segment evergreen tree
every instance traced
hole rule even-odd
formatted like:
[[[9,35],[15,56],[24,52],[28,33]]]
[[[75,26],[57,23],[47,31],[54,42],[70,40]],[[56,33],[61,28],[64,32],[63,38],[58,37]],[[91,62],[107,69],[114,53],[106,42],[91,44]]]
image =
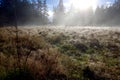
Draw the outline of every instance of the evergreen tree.
[[[48,16],[48,10],[46,2],[46,0],[44,0],[43,3],[43,18],[44,24],[47,24],[48,22],[48,18],[49,14]]]
[[[112,15],[114,18],[114,24],[119,25],[120,25],[120,0],[116,0],[116,2],[114,4],[115,7],[112,8],[112,11],[113,15]]]
[[[57,5],[59,13],[64,13],[64,9],[63,0],[60,0],[59,3],[58,7]]]
[[[105,16],[104,15],[104,10],[105,10],[103,6],[101,7],[98,6],[95,12],[95,15],[94,20],[96,21],[94,21],[96,25],[103,25]]]
[[[44,0],[43,4],[42,1],[43,0],[39,0],[35,1],[37,0],[32,0],[32,2],[30,2],[30,0],[0,0],[0,25],[13,25],[16,19],[15,18],[15,10],[16,8],[17,20],[17,21],[19,25],[34,24],[47,24],[48,20],[47,18],[48,16],[47,11],[48,13],[47,8],[46,0]],[[16,1],[16,6],[13,4],[15,4],[14,2]]]
[[[1,14],[2,20],[1,20],[3,24],[7,25],[8,24],[12,24],[14,21],[14,5],[13,7],[14,3],[14,0],[1,0]]]
[[[54,7],[54,12],[53,23],[56,24],[64,24],[65,11],[64,10],[63,0],[60,0],[58,6],[56,7]]]

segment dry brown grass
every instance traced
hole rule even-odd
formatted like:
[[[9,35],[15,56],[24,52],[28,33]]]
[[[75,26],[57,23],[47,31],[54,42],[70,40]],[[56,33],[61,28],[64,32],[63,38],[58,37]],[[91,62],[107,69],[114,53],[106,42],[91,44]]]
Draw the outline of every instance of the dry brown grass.
[[[7,76],[8,72],[14,69],[21,68],[27,68],[30,74],[32,74],[35,79],[36,80],[46,80],[50,79],[52,80],[56,79],[59,80],[68,78],[68,80],[75,79],[85,80],[87,79],[83,74],[85,69],[86,71],[86,66],[89,66],[90,71],[93,73],[95,78],[98,77],[97,80],[100,80],[100,78],[104,78],[104,80],[110,79],[111,80],[119,80],[120,76],[119,75],[120,70],[119,69],[120,60],[119,62],[120,54],[119,56],[120,49],[119,51],[120,45],[120,38],[119,33],[120,35],[119,29],[118,31],[109,29],[80,28],[51,28],[43,27],[41,28],[20,28],[19,31],[19,38],[18,43],[20,55],[20,62],[18,62],[18,54],[16,54],[16,42],[15,29],[13,28],[1,28],[0,31],[0,76]]]
[[[12,30],[8,28],[2,28],[0,34],[1,37],[0,40],[1,47],[0,48],[1,51],[0,56],[0,68],[4,68],[3,69],[4,72],[1,73],[5,73],[7,76],[7,72],[9,72],[11,70],[16,70],[18,68],[27,68],[31,73],[35,79],[36,80],[41,80],[39,79],[45,80],[50,79],[61,78],[66,77],[64,68],[61,63],[60,58],[59,60],[60,55],[59,51],[56,49],[50,48],[50,44],[45,41],[44,37],[35,35],[31,35],[25,32],[19,32],[18,42],[17,46],[18,44],[19,58],[18,55],[16,52],[17,48],[16,47],[16,38],[15,34],[14,29]],[[0,73],[2,71],[1,69]]]

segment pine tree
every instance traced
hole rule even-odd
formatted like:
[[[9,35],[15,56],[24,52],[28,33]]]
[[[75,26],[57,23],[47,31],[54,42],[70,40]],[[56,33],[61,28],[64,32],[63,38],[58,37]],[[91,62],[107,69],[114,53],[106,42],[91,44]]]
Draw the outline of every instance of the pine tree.
[[[116,1],[113,6],[112,9],[111,9],[113,14],[112,15],[114,20],[114,24],[119,25],[120,25],[120,21],[119,23],[120,19],[120,0],[116,0]]]
[[[92,6],[88,9],[87,14],[86,20],[87,24],[88,25],[93,25],[93,14],[94,14]]]
[[[3,20],[3,24],[7,24],[5,25],[9,24],[9,25],[13,24],[15,19],[14,16],[14,5],[13,7],[14,3],[14,0],[1,0],[1,8],[2,12],[1,10],[2,14],[1,13]],[[3,17],[4,17],[4,18],[3,19]]]
[[[41,16],[42,14],[42,4],[41,0],[37,0],[38,4],[37,5],[37,9]]]
[[[43,3],[43,16],[44,24],[47,24],[48,22],[48,18],[49,14],[48,16],[48,10],[46,2],[46,0],[44,0]]]
[[[103,22],[104,18],[104,10],[103,6],[101,7],[98,6],[96,9],[94,19],[95,24],[98,25],[102,25],[104,21]]]
[[[31,3],[30,0],[0,0],[0,19],[1,19],[0,21],[0,25],[13,25],[15,21],[14,11],[15,9],[16,8],[16,11],[18,24],[22,25],[27,24],[44,24],[42,23],[47,24],[48,22],[48,17],[47,19],[48,15],[48,12],[47,7],[46,0],[44,0],[43,4],[42,1],[43,0],[31,0]],[[14,5],[14,1],[16,1],[16,7]]]
[[[54,12],[53,23],[56,24],[64,24],[65,11],[64,10],[63,0],[60,0],[58,6],[56,7],[54,7]]]
[[[63,0],[60,0],[59,3],[58,7],[58,11],[61,13],[64,13],[64,9]]]
[[[46,0],[44,0],[43,5],[43,12],[44,16],[48,16],[48,10],[46,2]]]

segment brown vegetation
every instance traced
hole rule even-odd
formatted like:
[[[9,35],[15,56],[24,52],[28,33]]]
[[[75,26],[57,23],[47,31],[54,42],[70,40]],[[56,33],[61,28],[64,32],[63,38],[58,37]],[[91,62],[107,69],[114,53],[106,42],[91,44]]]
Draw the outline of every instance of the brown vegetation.
[[[120,61],[119,62],[120,54],[119,56],[120,49],[119,51],[120,46],[120,42],[119,31],[110,31],[104,30],[107,31],[103,34],[97,34],[101,32],[98,29],[98,33],[95,29],[93,33],[84,33],[80,34],[80,33],[76,31],[73,35],[72,32],[75,28],[73,30],[69,30],[65,32],[61,31],[57,31],[56,27],[51,29],[44,27],[46,28],[41,28],[37,30],[36,31],[34,27],[33,34],[31,29],[25,28],[20,28],[18,32],[19,32],[18,46],[19,54],[20,55],[18,58],[18,54],[16,52],[16,41],[15,32],[14,28],[0,28],[0,79],[3,80],[33,80],[66,80],[64,79],[73,80],[78,80],[76,79],[85,80],[119,80],[120,76],[119,77],[120,71],[119,67]],[[88,29],[84,29],[81,28],[83,31]],[[92,31],[89,28],[88,31]]]

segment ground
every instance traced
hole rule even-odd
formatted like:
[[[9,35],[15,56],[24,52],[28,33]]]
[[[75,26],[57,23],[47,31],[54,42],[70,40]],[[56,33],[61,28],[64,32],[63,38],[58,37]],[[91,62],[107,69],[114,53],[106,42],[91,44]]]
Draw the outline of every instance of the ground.
[[[28,26],[24,27],[19,27],[19,39],[22,49],[20,49],[20,52],[25,53],[23,54],[29,53],[29,48],[31,52],[27,57],[26,64],[29,64],[28,68],[31,72],[32,71],[34,70],[34,74],[35,73],[39,73],[39,76],[44,77],[42,78],[47,77],[51,79],[50,75],[60,75],[57,77],[61,77],[65,79],[66,77],[70,80],[78,80],[76,79],[85,80],[119,80],[120,78],[120,28],[118,27],[94,27],[88,26],[84,27],[76,26],[34,26],[29,27]],[[4,39],[4,36],[1,41],[1,48],[2,47],[0,52],[4,54],[8,53],[8,51],[1,50],[6,46],[2,44],[3,43],[2,41],[7,42],[8,37]],[[5,32],[6,31],[12,32],[15,38],[15,31],[13,27],[9,27],[2,30],[1,31],[5,30],[3,35],[7,35]],[[24,55],[21,59],[21,64],[25,62],[23,60],[25,56]],[[31,64],[32,66],[34,62],[36,69],[34,69],[36,70],[32,69]],[[14,51],[10,50],[10,51],[14,53]],[[36,75],[32,76],[35,77]],[[50,70],[48,68],[49,66]],[[28,51],[25,50],[27,49]],[[2,63],[1,64],[3,67]]]

